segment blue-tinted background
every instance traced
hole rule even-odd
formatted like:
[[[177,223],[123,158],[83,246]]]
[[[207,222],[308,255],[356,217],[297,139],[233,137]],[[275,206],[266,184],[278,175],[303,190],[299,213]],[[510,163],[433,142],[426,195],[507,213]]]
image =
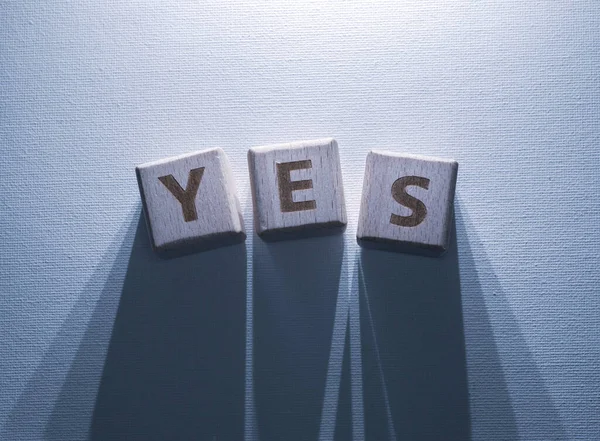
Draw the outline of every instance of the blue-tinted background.
[[[5,1],[0,2],[0,439],[5,440],[327,440],[499,440],[600,439],[600,257],[600,2],[588,1],[290,2],[135,2]],[[253,220],[245,151],[253,145],[335,136],[340,146],[350,227],[343,236],[267,244],[250,235],[246,244],[168,261],[157,260],[150,249],[133,169],[139,163],[204,148],[222,146],[231,159],[248,230]],[[354,240],[366,153],[372,148],[445,156],[459,160],[454,247],[440,260],[359,249]]]

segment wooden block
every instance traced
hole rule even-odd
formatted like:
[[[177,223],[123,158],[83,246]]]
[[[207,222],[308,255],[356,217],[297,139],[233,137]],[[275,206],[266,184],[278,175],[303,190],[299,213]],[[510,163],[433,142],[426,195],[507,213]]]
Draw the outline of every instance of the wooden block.
[[[344,231],[347,223],[340,163],[337,142],[332,138],[314,140],[250,148],[248,158],[254,206],[256,233],[265,240],[280,240],[331,234]]]
[[[153,248],[162,256],[169,257],[210,249],[241,242],[246,238],[240,206],[236,193],[234,181],[226,154],[221,148],[214,148],[148,163],[135,167],[147,224]]]
[[[357,236],[358,243],[365,247],[435,256],[441,255],[447,250],[453,217],[453,204],[458,165],[457,161],[422,156],[380,151],[371,151],[367,157]]]

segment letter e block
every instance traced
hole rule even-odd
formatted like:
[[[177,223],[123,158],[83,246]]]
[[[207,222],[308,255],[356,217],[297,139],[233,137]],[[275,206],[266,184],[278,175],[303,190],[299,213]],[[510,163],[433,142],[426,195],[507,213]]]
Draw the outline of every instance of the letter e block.
[[[450,231],[453,220],[453,205],[458,165],[457,161],[422,156],[380,151],[371,151],[367,157],[357,235],[358,243],[364,247],[435,256],[442,255],[448,248]]]
[[[219,148],[215,148],[149,163],[136,167],[137,178],[148,228],[153,248],[163,257],[170,257],[242,242],[246,239],[242,216],[233,178],[225,152]]]
[[[251,148],[248,153],[248,158],[253,196],[256,233],[265,240],[280,240],[329,234],[344,231],[347,223],[341,171],[337,142],[329,138],[316,140],[265,146]]]

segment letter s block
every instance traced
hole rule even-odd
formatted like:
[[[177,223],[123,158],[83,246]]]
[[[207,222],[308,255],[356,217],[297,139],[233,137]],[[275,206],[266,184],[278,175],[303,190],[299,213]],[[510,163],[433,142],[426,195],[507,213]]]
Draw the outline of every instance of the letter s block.
[[[347,224],[340,163],[337,142],[331,138],[250,148],[248,158],[253,196],[256,233],[265,240],[279,240],[336,233],[344,230]]]
[[[367,157],[357,236],[358,243],[364,247],[381,249],[434,256],[440,255],[447,250],[453,217],[453,205],[458,165],[457,161],[422,156],[380,151],[371,151]]]
[[[136,167],[137,178],[152,246],[162,257],[172,257],[196,251],[201,251],[244,241],[246,237],[241,211],[235,188],[234,181],[225,152],[219,148],[215,148],[149,163]]]

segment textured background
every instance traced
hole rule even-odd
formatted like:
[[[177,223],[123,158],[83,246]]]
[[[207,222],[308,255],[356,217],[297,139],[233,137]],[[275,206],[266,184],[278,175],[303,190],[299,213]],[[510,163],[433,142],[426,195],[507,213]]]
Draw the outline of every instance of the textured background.
[[[600,3],[595,1],[348,2],[125,2],[0,1],[0,335],[0,440],[162,439],[209,440],[306,440],[319,439],[418,440],[458,439],[495,440],[600,439],[600,329],[599,266],[600,228]],[[252,219],[245,151],[252,145],[334,136],[340,145],[350,227],[343,236],[268,245],[250,235],[247,244],[165,262],[152,256],[141,216],[133,166],[143,162],[206,147],[222,146],[231,158],[248,227]],[[371,147],[451,157],[459,161],[455,244],[443,260],[358,250],[354,237],[366,153]]]

